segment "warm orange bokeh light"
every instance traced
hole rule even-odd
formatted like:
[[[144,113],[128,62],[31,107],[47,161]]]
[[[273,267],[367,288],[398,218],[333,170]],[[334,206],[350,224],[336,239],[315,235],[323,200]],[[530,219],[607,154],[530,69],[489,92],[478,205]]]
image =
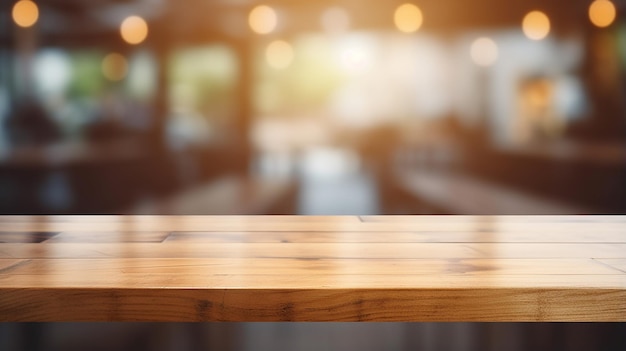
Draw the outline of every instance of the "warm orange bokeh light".
[[[126,76],[128,68],[127,60],[123,55],[116,53],[111,53],[104,58],[102,62],[102,72],[105,77],[109,80],[113,81],[117,81],[121,80]]]
[[[290,65],[293,60],[294,56],[293,48],[290,44],[286,42],[281,40],[277,40],[270,43],[266,50],[266,58],[269,65],[274,68],[278,69],[282,69],[286,68]]]
[[[397,8],[394,14],[394,21],[397,28],[401,31],[407,33],[416,32],[421,26],[423,22],[423,16],[421,11],[416,5],[407,3],[402,5]]]
[[[147,38],[148,32],[148,26],[146,21],[142,18],[138,16],[130,16],[125,19],[122,23],[120,27],[120,32],[122,37],[127,43],[135,45],[143,42]]]
[[[525,16],[523,20],[522,26],[524,34],[530,39],[535,40],[540,40],[545,38],[549,34],[550,30],[550,21],[547,15],[540,11],[532,11]]]
[[[471,44],[470,54],[475,64],[486,67],[493,65],[497,61],[498,57],[498,49],[497,45],[493,40],[489,38],[484,37],[476,40]]]
[[[616,17],[616,10],[615,6],[611,1],[607,0],[596,0],[590,5],[589,10],[589,17],[592,23],[596,26],[602,28],[610,26],[614,21]]]
[[[34,25],[37,21],[39,17],[39,10],[37,5],[33,1],[27,0],[20,0],[13,6],[12,15],[14,21],[18,26],[26,28]]]
[[[249,17],[249,23],[250,27],[255,33],[262,34],[267,34],[272,32],[276,28],[278,20],[276,12],[270,7],[265,5],[261,5],[256,7],[250,12]]]

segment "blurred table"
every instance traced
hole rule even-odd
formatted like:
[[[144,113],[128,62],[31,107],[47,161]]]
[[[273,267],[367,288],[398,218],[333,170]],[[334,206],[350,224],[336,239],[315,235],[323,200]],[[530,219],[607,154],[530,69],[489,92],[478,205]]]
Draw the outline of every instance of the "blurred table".
[[[162,199],[147,201],[140,203],[124,213],[137,215],[148,214],[187,215],[197,215],[208,214],[217,215],[254,214],[258,215],[291,214],[296,212],[298,187],[296,181],[291,179],[282,179],[234,175],[230,174],[192,187],[189,189]]]
[[[529,194],[511,187],[499,185],[457,172],[418,169],[398,172],[396,182],[400,191],[413,198],[413,202],[420,204],[425,204],[436,211],[431,213],[484,215],[489,214],[508,215],[531,214],[539,215],[543,214],[558,215],[587,214],[592,213],[591,210],[544,197]]]
[[[584,143],[562,140],[553,142],[547,143],[540,143],[525,145],[520,145],[500,146],[499,150],[507,153],[539,159],[545,159],[557,162],[565,162],[608,167],[626,167],[626,144],[622,143]]]
[[[42,169],[61,168],[81,164],[96,164],[109,163],[123,161],[135,161],[145,156],[146,153],[145,146],[136,140],[128,139],[122,139],[105,142],[65,141],[43,146],[28,146],[5,149],[0,152],[0,169]]]
[[[5,321],[626,321],[626,216],[362,216],[324,217],[304,216],[0,216],[0,320]]]
[[[93,213],[106,212],[111,213],[135,198],[147,181],[140,178],[151,155],[146,144],[131,138],[97,142],[77,141],[66,141],[45,145],[21,146],[0,150],[0,213],[7,214],[34,213]]]

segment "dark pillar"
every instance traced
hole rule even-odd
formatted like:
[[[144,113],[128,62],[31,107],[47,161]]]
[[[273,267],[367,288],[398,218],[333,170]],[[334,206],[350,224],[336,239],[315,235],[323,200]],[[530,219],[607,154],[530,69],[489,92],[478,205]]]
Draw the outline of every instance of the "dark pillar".
[[[156,62],[156,90],[154,98],[152,119],[153,118],[150,136],[150,142],[156,151],[160,153],[166,151],[166,131],[167,121],[170,109],[168,92],[169,86],[169,77],[168,66],[173,44],[172,40],[170,27],[173,21],[169,16],[165,15],[158,20],[152,23],[150,27],[149,42],[153,50]]]
[[[249,174],[253,156],[253,152],[250,137],[250,133],[253,121],[252,119],[254,112],[253,100],[254,74],[253,68],[254,62],[252,42],[249,36],[233,41],[235,51],[239,61],[239,73],[236,91],[236,99],[237,109],[235,125],[237,150],[237,170],[243,174]]]

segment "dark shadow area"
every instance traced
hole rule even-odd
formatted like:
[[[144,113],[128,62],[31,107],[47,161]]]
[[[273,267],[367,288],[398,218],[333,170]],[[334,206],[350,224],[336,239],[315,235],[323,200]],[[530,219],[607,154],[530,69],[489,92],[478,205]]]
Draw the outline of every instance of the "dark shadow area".
[[[489,351],[503,350],[520,351],[617,351],[626,349],[626,325],[617,323],[359,323],[67,323],[13,324],[0,324],[0,346],[7,351],[76,351],[80,350],[157,351],[169,351],[220,350],[224,351],[343,350]]]

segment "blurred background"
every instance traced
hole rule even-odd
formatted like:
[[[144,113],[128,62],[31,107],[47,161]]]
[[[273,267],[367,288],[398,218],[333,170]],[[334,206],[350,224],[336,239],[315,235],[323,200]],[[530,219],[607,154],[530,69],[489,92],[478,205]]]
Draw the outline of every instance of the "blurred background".
[[[0,2],[0,214],[608,214],[626,214],[626,0],[516,0],[418,1],[330,0],[306,1],[274,0],[4,0]],[[0,328],[0,350],[282,350],[345,349],[378,350],[625,350],[624,324],[236,324],[3,324]]]
[[[495,1],[369,1],[145,0],[4,0],[0,5],[0,214],[105,213],[130,214],[561,214],[626,213],[626,22],[623,15],[626,1],[590,0]]]

